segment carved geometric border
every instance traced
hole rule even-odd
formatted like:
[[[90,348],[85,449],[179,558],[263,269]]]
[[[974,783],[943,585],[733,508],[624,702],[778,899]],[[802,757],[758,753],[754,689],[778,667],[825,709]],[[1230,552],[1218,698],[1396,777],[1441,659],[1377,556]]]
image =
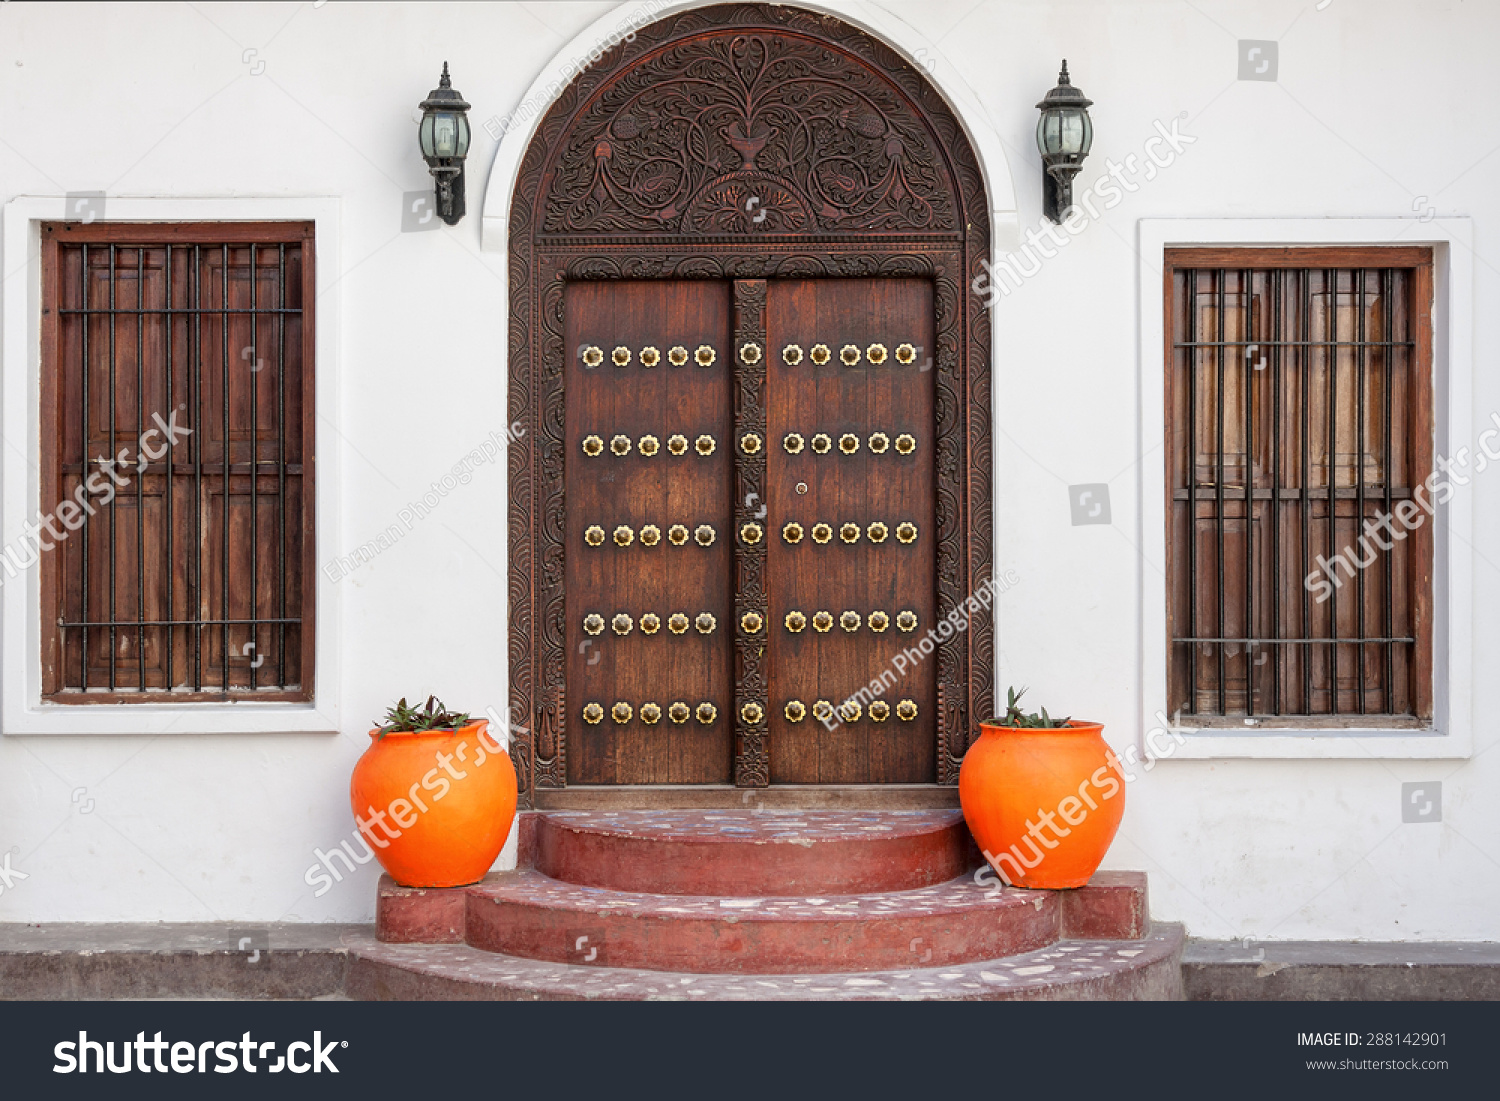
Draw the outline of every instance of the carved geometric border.
[[[806,277],[924,277],[933,281],[936,319],[938,613],[945,617],[962,607],[978,580],[992,576],[990,316],[967,290],[989,254],[989,223],[983,181],[972,149],[951,109],[924,76],[877,39],[830,16],[787,7],[728,5],[695,9],[640,28],[633,42],[621,42],[574,80],[550,109],[523,157],[513,199],[509,238],[509,414],[524,430],[509,449],[510,699],[517,735],[512,748],[524,806],[532,806],[534,789],[566,787],[566,723],[563,580],[563,290],[568,280],[686,278],[730,280]],[[572,240],[544,239],[541,197],[577,117],[603,87],[652,55],[687,38],[749,30],[786,31],[823,39],[851,63],[864,65],[898,87],[947,154],[944,166],[961,203],[962,234],[891,234],[782,236],[749,245],[742,239],[688,238],[675,234]],[[953,785],[977,721],[993,713],[993,623],[990,611],[981,611],[938,645],[938,721],[937,784]]]
[[[735,606],[731,624],[735,641],[735,784],[739,787],[769,786],[769,758],[766,729],[769,713],[769,697],[762,641],[769,631],[768,625],[752,636],[740,628],[741,617],[752,611],[767,619],[766,577],[767,534],[748,544],[739,534],[747,523],[769,527],[761,522],[766,491],[767,446],[766,413],[766,280],[737,280],[734,285],[734,332],[731,347],[734,363],[734,416],[735,488],[733,530],[735,534]],[[758,704],[766,713],[758,723],[745,722],[741,710],[748,704]],[[762,442],[751,454],[739,443],[751,432]],[[750,343],[762,349],[750,362],[741,352]]]

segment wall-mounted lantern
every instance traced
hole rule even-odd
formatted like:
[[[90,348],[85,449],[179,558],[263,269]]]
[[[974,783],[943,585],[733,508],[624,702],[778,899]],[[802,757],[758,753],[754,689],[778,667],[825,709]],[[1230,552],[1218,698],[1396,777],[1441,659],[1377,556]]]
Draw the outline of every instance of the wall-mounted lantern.
[[[1072,205],[1072,181],[1090,150],[1093,134],[1091,120],[1087,108],[1093,104],[1079,89],[1071,85],[1066,61],[1064,59],[1057,85],[1036,105],[1041,112],[1037,128],[1036,139],[1045,170],[1044,182],[1044,215],[1056,224],[1063,219]]]
[[[439,84],[419,106],[423,112],[419,130],[419,141],[422,154],[435,181],[438,215],[448,225],[456,225],[466,213],[463,166],[470,142],[470,131],[466,113],[470,106],[451,85],[447,63],[445,60]]]

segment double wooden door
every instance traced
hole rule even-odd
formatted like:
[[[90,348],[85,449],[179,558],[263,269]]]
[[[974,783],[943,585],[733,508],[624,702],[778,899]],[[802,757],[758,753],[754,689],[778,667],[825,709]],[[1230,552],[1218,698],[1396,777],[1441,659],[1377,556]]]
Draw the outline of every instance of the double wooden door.
[[[936,780],[936,656],[924,640],[935,619],[933,304],[931,282],[919,279],[811,279],[795,280],[575,282],[565,292],[565,558],[569,783],[581,784],[923,783]]]

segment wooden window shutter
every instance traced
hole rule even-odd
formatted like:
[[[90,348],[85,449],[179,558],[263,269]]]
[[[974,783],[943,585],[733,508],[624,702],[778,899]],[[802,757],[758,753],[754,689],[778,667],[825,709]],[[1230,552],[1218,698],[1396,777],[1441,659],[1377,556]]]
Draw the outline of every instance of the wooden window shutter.
[[[43,698],[52,703],[100,703],[311,699],[314,646],[313,369],[313,228],[309,223],[127,224],[47,223],[43,227],[40,523],[37,543],[25,546],[41,558]]]
[[[1433,468],[1432,261],[1426,248],[1204,248],[1167,250],[1167,423],[1169,711],[1199,724],[1320,726],[1421,725],[1432,715],[1432,589],[1434,516],[1424,482]]]

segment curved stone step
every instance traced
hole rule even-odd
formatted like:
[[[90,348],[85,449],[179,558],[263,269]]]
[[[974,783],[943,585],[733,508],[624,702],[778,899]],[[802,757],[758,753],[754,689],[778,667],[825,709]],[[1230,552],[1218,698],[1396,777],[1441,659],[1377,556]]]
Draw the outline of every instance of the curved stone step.
[[[629,891],[702,896],[812,896],[910,890],[947,882],[978,865],[961,811],[673,811],[548,811],[535,816],[535,867],[550,877],[579,885]]]
[[[346,992],[356,1000],[700,1000],[771,1001],[964,1000],[1179,1000],[1183,997],[1180,960],[1184,936],[1181,925],[1157,923],[1144,939],[1129,942],[1062,941],[1039,951],[1003,959],[946,967],[834,974],[786,975],[703,975],[548,962],[505,956],[465,945],[387,944],[365,934],[349,934],[344,941],[351,957]]]
[[[478,949],[535,960],[688,973],[791,974],[895,969],[924,964],[938,966],[1017,955],[1052,945],[1060,936],[1061,910],[1056,893],[985,888],[966,875],[938,885],[908,891],[795,897],[714,898],[617,891],[566,883],[531,870],[495,878],[467,890],[465,941]]]

